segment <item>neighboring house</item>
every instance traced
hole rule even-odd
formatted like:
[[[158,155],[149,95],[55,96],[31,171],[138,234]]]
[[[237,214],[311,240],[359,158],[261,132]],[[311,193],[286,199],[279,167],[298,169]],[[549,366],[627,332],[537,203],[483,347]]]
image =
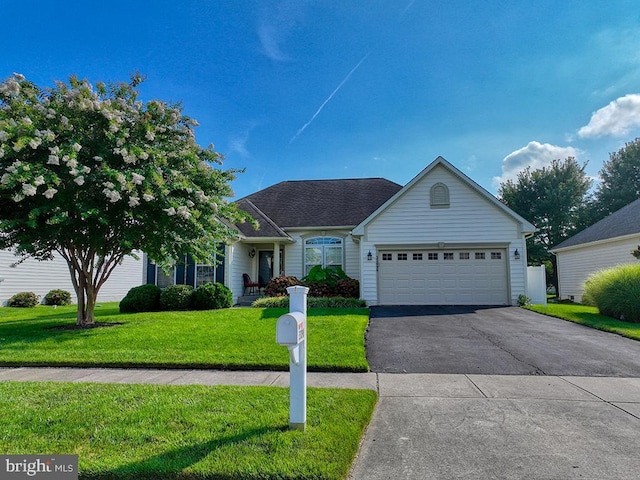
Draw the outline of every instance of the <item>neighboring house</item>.
[[[17,265],[13,266],[18,259],[10,250],[0,250],[0,305],[6,305],[8,300],[15,294],[21,292],[33,292],[40,296],[41,302],[51,289],[62,289],[71,292],[73,301],[77,302],[66,261],[61,257],[57,255],[50,261],[40,261],[29,259]],[[125,257],[123,263],[115,268],[112,274],[99,291],[98,302],[119,301],[124,297],[130,288],[144,283],[143,270],[143,262],[130,257]]]
[[[339,266],[351,277],[360,280],[362,298],[370,305],[430,304],[513,305],[520,294],[526,294],[526,237],[534,233],[535,227],[514,212],[444,159],[439,157],[403,187],[382,178],[364,179],[294,181],[279,183],[237,201],[238,206],[258,220],[260,227],[257,231],[249,224],[239,225],[241,234],[238,240],[226,247],[224,281],[231,289],[236,299],[243,295],[243,274],[247,273],[262,285],[275,276],[284,275],[303,277],[314,265]]]
[[[551,249],[557,258],[557,266],[559,290],[558,294],[560,299],[568,299],[580,302],[584,292],[584,283],[591,274],[600,270],[622,264],[638,262],[636,258],[631,255],[631,251],[637,248],[640,243],[640,198],[630,204],[615,212]]]

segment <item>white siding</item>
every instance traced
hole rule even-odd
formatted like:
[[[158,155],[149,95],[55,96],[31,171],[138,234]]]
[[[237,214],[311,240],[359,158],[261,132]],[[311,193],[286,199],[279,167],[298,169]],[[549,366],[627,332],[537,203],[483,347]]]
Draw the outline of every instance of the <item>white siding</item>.
[[[556,252],[560,298],[565,299],[573,298],[575,302],[580,302],[584,293],[584,284],[589,275],[603,269],[622,264],[639,262],[629,253],[636,248],[640,242],[640,236],[622,239],[613,239],[605,242],[583,245],[569,250]]]
[[[255,271],[257,275],[257,254],[254,258],[250,258],[249,251],[255,246],[240,243],[236,243],[226,247],[226,251],[225,258],[230,259],[225,269],[225,284],[231,289],[234,301],[234,303],[238,301],[238,297],[243,296],[244,285],[242,275],[247,272],[250,276]]]
[[[518,295],[526,293],[526,248],[519,222],[501,209],[482,196],[478,192],[442,166],[436,167],[398,198],[396,202],[372,220],[366,227],[362,248],[363,256],[370,250],[376,255],[376,247],[387,245],[427,245],[431,248],[441,242],[450,248],[454,245],[463,245],[468,246],[488,244],[505,244],[508,252],[507,266],[509,274],[510,301],[515,304]],[[362,270],[363,286],[363,298],[372,305],[377,302],[376,262],[364,260]],[[430,208],[430,188],[437,183],[444,183],[449,189],[451,205],[447,208]],[[521,256],[520,260],[514,259],[514,253],[517,248]]]
[[[324,236],[329,237],[338,237],[343,239],[344,272],[351,278],[360,279],[359,246],[350,235],[348,230],[328,230],[324,231],[312,230],[299,230],[288,233],[295,243],[280,244],[284,255],[284,268],[283,275],[296,277],[300,280],[304,275],[304,239]],[[249,257],[249,251],[254,248],[258,251],[263,250],[273,250],[275,244],[265,243],[242,243],[238,242],[228,248],[227,257],[230,261],[227,265],[225,282],[232,291],[235,302],[243,293],[242,273],[247,273],[254,279],[258,279],[258,253],[253,259]]]
[[[295,244],[287,244],[285,247],[285,275],[301,278],[305,275],[304,270],[304,240],[313,237],[334,237],[343,238],[343,245],[344,271],[351,278],[360,279],[359,245],[355,243],[347,230],[328,230],[324,231],[310,230],[301,230],[299,231],[288,231],[289,235],[295,240]]]
[[[0,250],[0,278],[5,278],[0,284],[0,304],[5,305],[8,299],[16,293],[28,291],[33,292],[43,298],[51,289],[62,289],[71,292],[75,303],[77,301],[66,262],[60,256],[55,256],[53,260],[47,261],[38,261],[29,259],[13,268],[10,266],[18,259],[9,250]],[[132,257],[126,257],[121,265],[116,268],[101,289],[98,296],[98,301],[119,301],[125,296],[129,289],[144,283],[142,254],[138,253],[141,259],[137,260]]]

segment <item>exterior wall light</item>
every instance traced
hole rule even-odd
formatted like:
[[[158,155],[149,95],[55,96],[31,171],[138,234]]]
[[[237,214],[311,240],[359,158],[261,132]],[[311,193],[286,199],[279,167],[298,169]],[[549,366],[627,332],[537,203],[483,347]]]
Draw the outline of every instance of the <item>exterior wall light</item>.
[[[522,257],[521,256],[519,252],[517,248],[514,253],[514,257],[517,261],[518,260]]]
[[[256,252],[255,248],[252,248],[249,252],[249,256],[250,258],[254,258],[256,254]]]
[[[369,251],[367,255],[367,259],[368,261],[372,261],[373,257],[372,253],[369,249]]]

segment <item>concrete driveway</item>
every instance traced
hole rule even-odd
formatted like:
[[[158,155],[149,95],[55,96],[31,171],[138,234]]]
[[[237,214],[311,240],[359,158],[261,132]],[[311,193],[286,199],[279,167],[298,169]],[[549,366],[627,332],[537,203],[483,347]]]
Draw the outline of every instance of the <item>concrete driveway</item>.
[[[372,307],[370,324],[366,339],[368,360],[372,371],[380,373],[433,373],[456,374],[589,376],[624,377],[640,377],[640,342],[514,307],[485,308],[481,307],[424,306],[420,307]]]

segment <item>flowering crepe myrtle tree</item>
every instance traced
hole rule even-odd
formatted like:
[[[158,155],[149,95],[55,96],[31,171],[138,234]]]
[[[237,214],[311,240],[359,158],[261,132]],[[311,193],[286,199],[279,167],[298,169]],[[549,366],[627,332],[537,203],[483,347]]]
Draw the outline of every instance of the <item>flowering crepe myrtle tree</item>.
[[[98,292],[116,266],[127,256],[135,256],[140,249],[164,268],[188,251],[197,261],[210,262],[217,244],[231,238],[236,232],[233,225],[246,219],[246,215],[225,200],[232,195],[230,184],[238,170],[220,170],[222,157],[211,146],[205,149],[196,144],[193,129],[198,123],[183,114],[179,105],[153,100],[145,103],[138,100],[138,86],[142,80],[139,74],[132,76],[130,83],[92,84],[72,76],[68,83],[58,81],[54,88],[40,88],[20,74],[15,74],[0,83],[0,248],[12,248],[21,258],[50,259],[56,252],[66,260],[78,301],[77,325],[86,327],[94,323],[94,309]]]

